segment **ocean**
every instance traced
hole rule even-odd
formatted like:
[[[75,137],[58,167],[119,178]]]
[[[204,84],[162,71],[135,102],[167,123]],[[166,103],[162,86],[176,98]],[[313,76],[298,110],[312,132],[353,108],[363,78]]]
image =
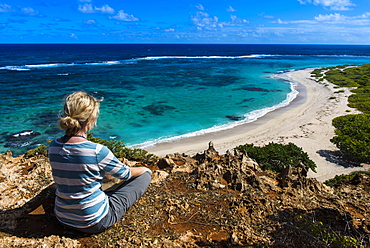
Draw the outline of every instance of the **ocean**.
[[[281,73],[293,70],[349,64],[370,64],[370,46],[332,45],[225,45],[193,44],[2,44],[0,48],[0,98],[0,152],[10,150],[16,155],[42,144],[47,144],[47,140],[62,136],[63,132],[56,127],[64,96],[75,91],[82,90],[92,94],[99,99],[103,98],[98,125],[93,131],[94,136],[122,141],[129,147],[147,148],[161,142],[179,139],[227,129],[253,121],[271,111],[288,105],[299,93],[294,89],[295,83],[281,77]]]

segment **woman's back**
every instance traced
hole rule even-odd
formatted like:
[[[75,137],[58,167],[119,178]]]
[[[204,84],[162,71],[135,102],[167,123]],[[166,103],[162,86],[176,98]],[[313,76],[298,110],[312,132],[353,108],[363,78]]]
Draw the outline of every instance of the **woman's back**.
[[[101,218],[105,216],[108,210],[108,204],[107,197],[101,188],[101,183],[106,172],[112,173],[120,179],[126,180],[131,176],[129,168],[119,162],[107,148],[101,145],[87,141],[78,143],[63,143],[55,140],[50,144],[49,151],[49,158],[53,171],[53,175],[57,188],[55,205],[56,205],[55,211],[56,215],[61,222],[76,227],[86,227],[98,222]]]

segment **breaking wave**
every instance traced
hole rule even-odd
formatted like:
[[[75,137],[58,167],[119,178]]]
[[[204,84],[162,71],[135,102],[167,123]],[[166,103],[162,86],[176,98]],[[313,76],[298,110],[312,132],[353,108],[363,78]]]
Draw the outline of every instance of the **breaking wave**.
[[[92,62],[78,63],[49,63],[43,64],[21,65],[11,65],[0,67],[0,70],[19,71],[29,71],[33,69],[37,69],[61,67],[82,66],[101,66],[120,65],[131,64],[136,63],[140,61],[144,61],[168,59],[261,59],[271,57],[297,57],[308,56],[306,55],[290,55],[268,54],[250,54],[252,55],[228,56],[151,56],[121,60],[109,61]],[[316,57],[341,58],[339,57],[348,58],[370,58],[370,56],[352,55],[307,55],[309,56]]]

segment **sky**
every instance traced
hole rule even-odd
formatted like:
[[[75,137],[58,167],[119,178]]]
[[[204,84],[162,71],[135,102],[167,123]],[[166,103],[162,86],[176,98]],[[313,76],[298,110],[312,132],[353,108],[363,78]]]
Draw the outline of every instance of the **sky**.
[[[0,0],[0,43],[181,43],[253,44],[370,44],[370,0],[213,0],[35,0]]]

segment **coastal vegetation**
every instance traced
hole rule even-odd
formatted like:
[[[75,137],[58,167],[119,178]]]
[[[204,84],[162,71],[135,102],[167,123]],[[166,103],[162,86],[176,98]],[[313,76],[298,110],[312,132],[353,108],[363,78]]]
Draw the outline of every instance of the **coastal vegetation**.
[[[351,90],[354,94],[350,95],[348,99],[350,107],[355,108],[364,113],[370,114],[370,64],[363,65],[356,66],[352,65],[344,65],[333,67],[327,67],[313,70],[311,73],[312,77],[316,78],[316,80],[321,81],[324,79],[336,85],[336,88],[345,87],[352,88]],[[343,90],[339,90],[338,93],[343,92]]]
[[[331,139],[331,142],[335,144],[345,155],[350,157],[353,160],[360,162],[366,162],[370,161],[370,114],[352,114],[338,117],[332,120],[332,125],[336,128],[335,132],[336,136]]]
[[[335,132],[336,136],[330,141],[337,146],[343,154],[352,160],[360,162],[370,162],[370,64],[360,65],[361,66],[345,65],[316,69],[312,71],[311,76],[316,78],[316,80],[321,81],[326,80],[340,87],[350,87],[353,94],[348,97],[349,107],[354,108],[362,112],[361,114],[349,115],[341,116],[333,119],[332,125],[336,128]],[[339,93],[343,92],[343,89],[336,92]]]
[[[328,186],[337,186],[344,183],[347,183],[353,180],[360,175],[368,175],[366,176],[370,177],[370,171],[354,171],[349,174],[345,175],[344,174],[340,175],[336,175],[334,178],[326,180],[324,183]],[[370,190],[370,185],[367,185],[368,190]]]
[[[46,145],[42,144],[43,145],[40,145],[33,149],[28,150],[25,154],[26,157],[28,158],[40,155],[47,156],[48,150],[47,151],[48,147]]]
[[[276,172],[281,172],[288,166],[293,167],[297,167],[301,166],[307,171],[310,169],[316,173],[316,164],[309,158],[308,154],[299,147],[292,143],[286,144],[287,145],[271,142],[267,145],[262,147],[254,146],[254,144],[247,144],[236,147],[236,149],[242,152],[245,152],[258,163],[263,170],[270,170]]]

